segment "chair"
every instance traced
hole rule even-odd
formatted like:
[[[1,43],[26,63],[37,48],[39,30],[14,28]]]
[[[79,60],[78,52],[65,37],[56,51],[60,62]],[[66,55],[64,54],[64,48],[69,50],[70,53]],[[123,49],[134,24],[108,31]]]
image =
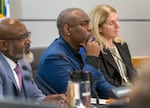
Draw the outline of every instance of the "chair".
[[[131,59],[132,63],[134,67],[137,71],[140,71],[141,68],[148,63],[150,63],[150,56],[133,56]]]
[[[33,78],[35,74],[35,73],[37,70],[40,58],[43,52],[47,47],[35,47],[31,48],[31,51],[34,55],[34,60],[31,64],[33,72]]]

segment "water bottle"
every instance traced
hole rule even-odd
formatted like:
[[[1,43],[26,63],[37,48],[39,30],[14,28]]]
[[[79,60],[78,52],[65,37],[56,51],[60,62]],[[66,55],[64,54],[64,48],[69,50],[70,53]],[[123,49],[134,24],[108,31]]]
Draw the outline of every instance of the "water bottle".
[[[82,71],[73,71],[75,72],[71,72],[70,75],[70,79],[68,83],[67,94],[67,100],[70,108],[90,108],[91,100],[90,101],[91,97],[91,85],[90,80],[91,76],[90,78],[90,73]]]

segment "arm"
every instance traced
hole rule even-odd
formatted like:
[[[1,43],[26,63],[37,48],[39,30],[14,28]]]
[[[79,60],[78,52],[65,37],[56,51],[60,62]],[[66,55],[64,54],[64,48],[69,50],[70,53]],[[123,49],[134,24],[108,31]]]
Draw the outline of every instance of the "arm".
[[[73,66],[75,65],[69,62],[71,61],[67,59],[67,60],[57,55],[53,56],[51,56],[45,61],[43,65],[41,65],[38,72],[38,76],[43,80],[45,81],[43,82],[47,82],[46,83],[50,88],[54,89],[54,92],[51,89],[47,88],[47,90],[49,93],[62,93],[66,92],[67,88],[67,86],[69,79],[69,75],[68,73],[73,71],[75,70]],[[36,78],[37,80],[39,79],[37,78]]]
[[[104,77],[100,70],[99,71],[93,66],[89,64],[85,64],[83,70],[87,71],[88,70],[92,75],[92,82],[93,82],[92,86],[93,88],[91,89],[97,92],[97,94],[92,94],[95,96],[98,94],[101,98],[108,98],[109,96],[109,90],[110,90],[115,87],[109,83],[108,82]]]
[[[0,98],[3,97],[3,81],[1,73],[0,74]]]
[[[100,70],[98,65],[99,65],[98,58],[100,54],[100,48],[99,44],[95,41],[92,41],[90,38],[85,46],[86,54],[87,56],[83,70],[91,72],[92,76],[92,78],[94,81],[95,82],[92,87],[94,88],[91,90],[97,91],[97,94],[102,98],[108,98],[109,96],[109,90],[115,87],[109,83],[108,82],[104,77]]]

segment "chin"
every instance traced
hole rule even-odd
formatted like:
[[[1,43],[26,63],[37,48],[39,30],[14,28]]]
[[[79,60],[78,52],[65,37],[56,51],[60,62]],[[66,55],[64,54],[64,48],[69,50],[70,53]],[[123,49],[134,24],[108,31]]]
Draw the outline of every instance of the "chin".
[[[34,56],[32,52],[31,51],[27,53],[24,53],[23,56],[23,60],[28,63],[32,63],[34,59]]]

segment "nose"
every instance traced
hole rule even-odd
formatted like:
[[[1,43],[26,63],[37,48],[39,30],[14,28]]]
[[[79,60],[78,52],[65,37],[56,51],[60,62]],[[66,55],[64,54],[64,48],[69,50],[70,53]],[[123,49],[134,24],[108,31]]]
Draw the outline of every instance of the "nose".
[[[27,44],[31,44],[31,38],[29,37],[28,36],[25,40],[26,45]]]
[[[115,27],[118,28],[120,28],[120,24],[119,21],[116,21],[115,23]]]
[[[87,30],[90,31],[92,30],[92,24],[90,24],[87,26]]]

